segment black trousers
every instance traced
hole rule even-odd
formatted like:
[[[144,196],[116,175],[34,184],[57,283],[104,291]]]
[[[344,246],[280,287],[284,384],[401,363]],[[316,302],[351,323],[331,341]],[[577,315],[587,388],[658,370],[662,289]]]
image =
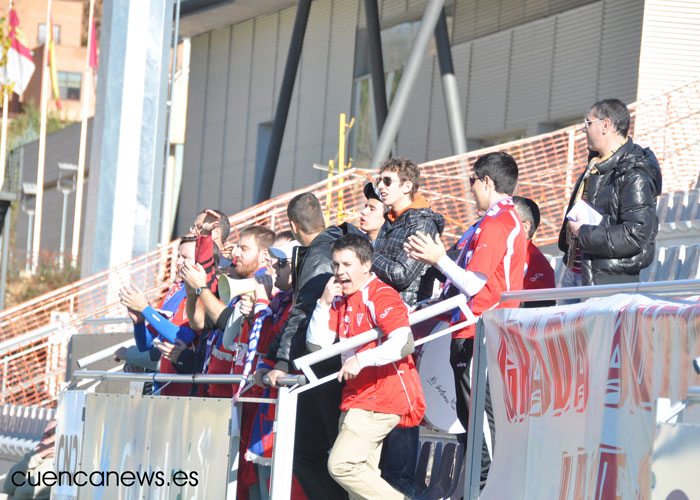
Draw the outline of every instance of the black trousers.
[[[341,385],[334,380],[309,391],[301,393],[298,400],[294,448],[293,471],[297,479],[309,500],[344,500],[348,498],[347,493],[330,476],[327,465],[329,453],[337,437],[340,414],[341,390]]]
[[[473,355],[474,339],[452,339],[450,347],[450,363],[453,369],[456,393],[456,407],[458,419],[464,428],[468,429],[469,421],[470,399],[471,390],[470,385],[470,365]],[[482,446],[481,478],[480,485],[482,489],[485,485],[491,462],[486,442],[484,439]],[[495,442],[495,424],[489,387],[487,379],[485,407],[493,444]],[[466,446],[467,433],[458,436],[458,441]]]

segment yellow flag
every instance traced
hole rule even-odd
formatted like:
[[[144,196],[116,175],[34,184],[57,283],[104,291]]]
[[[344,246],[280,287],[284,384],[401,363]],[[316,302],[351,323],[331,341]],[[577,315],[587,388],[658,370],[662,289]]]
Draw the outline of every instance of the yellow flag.
[[[62,109],[60,98],[56,64],[55,59],[55,42],[53,37],[52,22],[50,21],[48,28],[48,53],[50,69],[51,83],[53,94],[57,109]]]

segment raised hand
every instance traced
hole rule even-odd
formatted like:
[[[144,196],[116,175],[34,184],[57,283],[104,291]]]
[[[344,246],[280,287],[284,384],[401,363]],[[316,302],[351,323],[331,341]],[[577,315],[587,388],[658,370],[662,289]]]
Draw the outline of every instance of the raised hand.
[[[148,302],[145,296],[138,288],[132,286],[122,287],[119,293],[120,302],[127,308],[140,312],[148,306]]]
[[[190,289],[205,288],[207,285],[207,276],[203,267],[197,263],[193,264],[188,262],[185,262],[182,267],[182,276],[185,283]]]
[[[332,303],[335,297],[342,296],[342,288],[340,284],[336,279],[334,275],[328,282],[321,297],[320,296],[319,302],[322,306],[329,307]]]

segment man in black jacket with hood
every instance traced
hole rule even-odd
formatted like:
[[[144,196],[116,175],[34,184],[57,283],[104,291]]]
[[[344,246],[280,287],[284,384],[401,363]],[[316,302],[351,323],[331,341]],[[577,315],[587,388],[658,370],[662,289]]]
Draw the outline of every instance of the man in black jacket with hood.
[[[599,225],[592,225],[565,219],[560,232],[559,248],[565,253],[564,260],[571,274],[581,273],[581,285],[591,285],[639,282],[639,272],[652,263],[655,253],[655,240],[658,229],[658,219],[656,213],[656,202],[662,188],[661,172],[656,157],[650,149],[637,146],[627,135],[630,124],[630,114],[625,104],[616,99],[605,99],[595,103],[586,116],[584,127],[590,152],[589,164],[575,185],[567,213],[578,200],[584,200],[603,217]]]
[[[260,380],[263,373],[267,373],[273,386],[277,379],[293,370],[293,360],[306,354],[306,335],[308,324],[317,303],[333,273],[331,245],[335,240],[348,233],[364,234],[358,229],[347,223],[326,228],[320,203],[312,193],[302,193],[291,200],[286,210],[295,239],[303,245],[295,248],[292,260],[293,302],[289,316],[282,329],[268,347],[267,358],[276,363],[272,371],[258,370],[255,380]],[[295,435],[293,472],[309,500],[346,499],[348,494],[329,476],[327,465],[328,453],[337,437],[340,414],[341,386],[334,380],[299,395]],[[336,357],[315,365],[316,373],[324,375],[340,370],[340,358]]]

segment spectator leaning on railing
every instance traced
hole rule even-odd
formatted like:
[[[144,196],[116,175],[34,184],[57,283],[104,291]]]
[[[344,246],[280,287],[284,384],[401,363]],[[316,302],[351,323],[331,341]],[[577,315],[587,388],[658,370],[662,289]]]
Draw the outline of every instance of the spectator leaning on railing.
[[[655,240],[658,229],[658,220],[656,212],[656,200],[662,189],[662,176],[657,160],[652,150],[635,145],[627,135],[630,125],[630,114],[625,104],[618,99],[604,99],[593,104],[583,123],[590,155],[588,165],[574,187],[567,212],[580,200],[585,201],[603,217],[599,224],[587,224],[579,220],[564,219],[559,237],[559,246],[568,269],[564,277],[563,286],[610,284],[638,282],[640,271],[652,263],[655,253]]]
[[[306,353],[306,333],[309,320],[328,280],[332,276],[331,243],[349,232],[362,234],[354,225],[346,223],[326,228],[322,209],[319,200],[311,193],[302,193],[293,198],[288,205],[287,213],[295,239],[303,245],[295,248],[292,264],[293,294],[293,304],[287,320],[269,346],[266,359],[275,365],[268,373],[273,386],[278,378],[293,370],[293,361]],[[340,398],[340,385],[332,381],[299,395],[295,431],[293,471],[309,500],[346,498],[345,491],[330,477],[327,467],[327,454],[337,435]],[[327,374],[338,369],[340,360],[336,357],[316,365],[316,373]],[[261,378],[263,373],[259,370],[255,377]]]
[[[335,241],[332,246],[334,272],[315,308],[307,333],[307,343],[324,348],[340,340],[355,336],[377,327],[381,332],[381,342],[376,340],[342,355],[343,364],[337,380],[345,380],[341,405],[340,430],[328,459],[328,469],[335,480],[354,498],[403,499],[404,495],[381,477],[378,466],[383,440],[395,426],[415,427],[421,422],[425,408],[425,402],[416,369],[412,359],[413,343],[408,320],[408,309],[396,291],[371,273],[373,248],[364,236],[350,234]]]

